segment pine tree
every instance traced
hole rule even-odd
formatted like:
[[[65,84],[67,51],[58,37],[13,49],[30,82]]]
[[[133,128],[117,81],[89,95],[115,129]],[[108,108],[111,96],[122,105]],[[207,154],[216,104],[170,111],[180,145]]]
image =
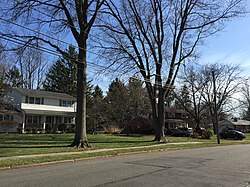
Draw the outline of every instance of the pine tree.
[[[6,77],[5,77],[7,84],[11,87],[22,87],[23,83],[21,73],[20,75],[19,69],[15,66],[14,66],[6,73]]]
[[[105,113],[104,98],[102,89],[97,85],[94,88],[92,93],[91,94],[91,104],[89,104],[88,110],[87,127],[87,131],[90,133],[95,133],[98,129],[99,127],[100,129],[105,122],[106,122]]]
[[[43,88],[48,91],[62,92],[74,96],[76,96],[76,78],[77,80],[76,74],[77,70],[76,69],[76,65],[75,61],[77,58],[77,52],[76,52],[74,47],[70,46],[67,52],[69,57],[69,58],[66,59],[60,58],[53,64],[46,76],[46,78],[43,85]]]
[[[105,98],[106,108],[106,115],[107,119],[111,124],[121,128],[123,128],[127,125],[128,105],[128,91],[125,85],[122,81],[117,78],[114,81],[113,80],[109,86],[109,89]]]
[[[180,90],[180,93],[177,95],[179,95],[177,99],[175,101],[175,107],[179,109],[185,109],[183,110],[190,109],[192,108],[192,106],[190,98],[190,93],[188,87],[185,85],[183,85]]]
[[[128,92],[128,105],[131,119],[132,118],[139,116],[148,116],[148,115],[150,112],[150,103],[147,95],[147,91],[146,88],[143,87],[143,82],[140,80],[133,78],[131,78],[127,86]]]

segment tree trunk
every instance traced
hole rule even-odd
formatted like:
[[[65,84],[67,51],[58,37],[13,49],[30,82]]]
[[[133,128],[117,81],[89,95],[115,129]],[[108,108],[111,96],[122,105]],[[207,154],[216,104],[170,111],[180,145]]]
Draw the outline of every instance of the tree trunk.
[[[76,147],[80,147],[84,148],[91,147],[91,146],[88,141],[87,137],[86,128],[86,90],[87,86],[86,69],[87,65],[86,64],[86,41],[84,41],[83,47],[79,48],[78,62],[77,65],[77,109],[75,133],[75,137],[73,142],[70,146]]]
[[[155,132],[155,137],[154,141],[165,142],[166,142],[165,131],[164,133],[165,127],[165,112],[164,97],[164,93],[160,91],[158,99],[158,103],[157,103],[152,107],[155,107],[156,108],[155,113],[153,116],[153,120]]]
[[[200,119],[198,118],[195,119],[196,124],[195,129],[200,129]]]
[[[216,127],[216,123],[214,118],[213,116],[212,122],[213,126],[213,130],[214,134],[217,134]]]

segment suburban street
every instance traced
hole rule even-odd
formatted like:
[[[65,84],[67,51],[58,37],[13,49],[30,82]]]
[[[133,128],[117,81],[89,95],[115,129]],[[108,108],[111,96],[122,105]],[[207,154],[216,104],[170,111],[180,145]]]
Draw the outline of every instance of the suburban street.
[[[52,165],[32,167],[0,171],[0,186],[6,187],[23,186],[82,186],[86,187],[91,186],[125,186],[129,187],[136,186],[193,186],[215,186],[250,187],[250,145],[235,145],[228,146],[171,151],[167,151],[147,153],[113,157],[80,161],[68,163],[52,164]]]

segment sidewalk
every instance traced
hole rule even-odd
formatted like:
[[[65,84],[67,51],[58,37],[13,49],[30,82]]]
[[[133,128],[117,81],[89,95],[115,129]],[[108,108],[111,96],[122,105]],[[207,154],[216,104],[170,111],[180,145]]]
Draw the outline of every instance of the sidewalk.
[[[155,144],[157,145],[143,146],[134,147],[118,148],[103,149],[87,150],[75,152],[68,152],[54,153],[42,154],[26,155],[16,156],[4,157],[0,157],[0,161],[5,160],[13,159],[26,158],[42,157],[45,156],[57,156],[72,155],[88,153],[94,153],[103,152],[119,150],[134,149],[140,148],[153,147],[159,147],[164,145],[164,144]],[[199,144],[204,142],[179,142],[177,143],[169,143],[165,144],[166,145],[175,145],[184,144],[182,145],[189,144]]]

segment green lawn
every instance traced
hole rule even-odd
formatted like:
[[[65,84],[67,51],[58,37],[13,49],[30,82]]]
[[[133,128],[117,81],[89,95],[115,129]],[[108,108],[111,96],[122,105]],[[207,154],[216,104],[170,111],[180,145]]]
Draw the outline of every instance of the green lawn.
[[[73,141],[74,134],[36,134],[14,135],[6,135],[2,134],[0,137],[0,157],[33,154],[50,153],[61,152],[82,151],[82,149],[76,149],[67,146]],[[93,147],[92,149],[113,148],[127,147],[136,146],[151,145],[156,143],[152,141],[153,137],[152,136],[134,137],[121,136],[109,135],[89,135],[88,137],[90,142]]]
[[[29,164],[36,163],[56,161],[62,160],[84,158],[88,157],[101,156],[114,155],[122,153],[140,151],[144,151],[164,149],[180,149],[202,147],[212,146],[216,146],[216,136],[214,136],[209,140],[196,139],[184,137],[167,137],[170,142],[204,142],[201,144],[182,144],[178,145],[166,144],[162,144],[156,147],[141,147],[139,146],[147,146],[154,145],[159,143],[152,141],[154,137],[152,136],[133,136],[111,135],[89,135],[88,137],[90,142],[93,147],[92,149],[117,148],[136,147],[140,147],[141,148],[123,150],[119,150],[109,151],[97,153],[84,153],[79,155],[55,156],[57,157],[47,156],[43,157],[9,160],[0,161],[0,167],[7,166],[13,166]],[[13,156],[25,155],[38,154],[49,153],[70,152],[83,151],[83,149],[76,149],[68,146],[74,138],[74,134],[28,134],[22,135],[14,134],[0,134],[0,157]],[[246,134],[247,138],[243,141],[229,140],[221,140],[221,145],[238,144],[250,144],[250,134]]]
[[[82,151],[82,149],[77,149],[69,147],[68,146],[74,138],[74,134],[30,134],[20,135],[16,134],[12,135],[0,134],[0,157],[10,156],[25,155],[35,154],[50,153],[67,152],[78,151]],[[88,135],[89,140],[94,148],[91,149],[116,148],[131,147],[153,145],[158,143],[152,141],[154,136],[129,136],[109,135],[103,134],[105,135]],[[168,137],[169,142],[176,142],[199,141],[210,143],[216,143],[216,138],[215,136],[210,140],[205,140],[197,139],[182,137]],[[221,144],[250,143],[250,134],[247,134],[247,138],[243,141],[227,140],[221,140]]]

